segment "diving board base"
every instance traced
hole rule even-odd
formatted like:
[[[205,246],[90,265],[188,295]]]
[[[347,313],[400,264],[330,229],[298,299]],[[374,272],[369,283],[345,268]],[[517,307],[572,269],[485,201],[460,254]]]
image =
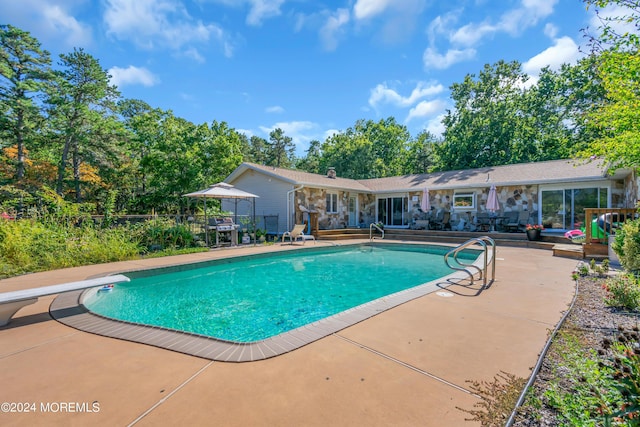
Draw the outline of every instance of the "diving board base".
[[[15,313],[22,308],[28,305],[35,304],[38,300],[38,298],[33,298],[1,304],[0,305],[0,327],[8,324]]]

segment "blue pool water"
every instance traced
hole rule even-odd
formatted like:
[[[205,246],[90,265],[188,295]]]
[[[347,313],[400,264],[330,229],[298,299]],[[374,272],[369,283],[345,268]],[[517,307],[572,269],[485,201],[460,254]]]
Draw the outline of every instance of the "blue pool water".
[[[131,282],[116,285],[111,292],[98,292],[86,298],[83,304],[94,313],[119,320],[174,329],[237,342],[249,342],[261,340],[324,318],[378,298],[428,282],[451,273],[444,263],[443,256],[448,248],[419,245],[362,245],[354,246],[273,253],[265,257],[246,257],[183,267],[177,271],[162,270],[132,278]],[[472,250],[459,254],[459,259],[475,259],[479,252]]]

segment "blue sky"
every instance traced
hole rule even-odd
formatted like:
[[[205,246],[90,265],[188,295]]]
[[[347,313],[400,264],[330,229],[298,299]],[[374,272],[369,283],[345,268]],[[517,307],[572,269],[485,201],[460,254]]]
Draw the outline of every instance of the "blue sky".
[[[595,26],[593,13],[579,0],[347,0],[339,1],[281,0],[20,0],[0,2],[1,23],[14,25],[33,34],[57,61],[59,55],[80,46],[100,61],[125,98],[136,98],[198,124],[223,120],[238,131],[267,138],[270,131],[278,126],[294,139],[297,155],[303,155],[311,139],[323,140],[332,133],[353,126],[358,119],[378,120],[391,116],[406,126],[414,137],[424,128],[438,135],[442,133],[441,117],[452,106],[448,86],[500,59],[521,61],[534,82],[541,68],[548,65],[556,69],[563,63],[575,63],[582,55],[579,47],[586,42],[580,29]]]

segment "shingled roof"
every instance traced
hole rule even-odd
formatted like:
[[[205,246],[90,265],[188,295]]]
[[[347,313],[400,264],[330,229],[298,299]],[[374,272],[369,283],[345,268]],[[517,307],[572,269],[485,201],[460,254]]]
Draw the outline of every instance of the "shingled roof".
[[[370,192],[371,190],[365,186],[360,181],[341,177],[331,178],[325,175],[316,174],[295,170],[268,166],[245,162],[240,165],[225,181],[230,182],[247,170],[253,170],[263,173],[268,176],[278,178],[293,185],[304,185],[312,187],[329,188],[365,192]]]
[[[527,163],[463,170],[399,176],[394,177],[360,180],[340,178],[340,171],[337,171],[338,176],[333,178],[323,175],[282,168],[278,168],[250,163],[242,163],[226,180],[231,181],[248,169],[257,171],[269,176],[275,177],[295,185],[304,185],[312,187],[329,188],[373,193],[411,191],[419,191],[426,187],[433,190],[484,187],[493,184],[497,186],[510,185],[531,185],[579,181],[583,182],[601,180],[605,177],[605,166],[601,160],[586,162],[582,160],[555,160],[542,162]]]

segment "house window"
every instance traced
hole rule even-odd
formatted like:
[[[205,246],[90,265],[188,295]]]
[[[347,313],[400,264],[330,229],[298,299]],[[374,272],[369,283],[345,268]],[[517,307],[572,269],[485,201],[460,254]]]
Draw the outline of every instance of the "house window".
[[[475,193],[458,193],[453,195],[453,209],[475,209]]]
[[[327,193],[326,196],[326,212],[329,213],[337,213],[338,211],[338,194],[336,193]]]

